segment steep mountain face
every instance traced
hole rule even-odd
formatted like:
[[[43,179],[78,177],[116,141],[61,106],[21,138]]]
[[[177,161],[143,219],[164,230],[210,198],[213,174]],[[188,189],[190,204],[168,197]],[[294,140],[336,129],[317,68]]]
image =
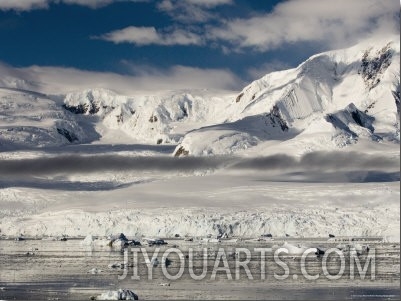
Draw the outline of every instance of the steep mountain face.
[[[91,115],[96,116],[99,120],[98,130],[105,133],[109,130],[116,130],[123,131],[133,141],[141,143],[159,144],[164,143],[178,143],[185,133],[194,129],[211,124],[224,123],[226,116],[226,108],[230,106],[234,94],[220,93],[205,91],[179,91],[163,92],[156,95],[122,96],[108,90],[87,90],[82,92],[67,94],[64,99],[63,108],[75,114]]]
[[[18,148],[24,148],[54,146],[59,146],[74,143],[87,143],[99,139],[99,135],[88,122],[88,120],[81,120],[63,109],[57,101],[43,94],[15,89],[10,89],[0,88],[0,150],[6,150]]]
[[[365,140],[376,142],[389,141],[399,144],[400,136],[399,113],[400,107],[399,44],[399,39],[395,38],[394,41],[371,41],[360,44],[348,49],[326,52],[313,56],[296,68],[268,74],[244,88],[233,100],[232,108],[227,111],[228,122],[196,130],[187,134],[176,149],[175,155],[187,154],[192,155],[225,154],[240,151],[256,145],[270,147],[269,142],[275,141],[275,148],[279,149],[296,147],[298,154],[312,150],[322,150],[339,148]]]
[[[114,143],[177,144],[187,132],[208,125],[224,122],[226,117],[225,109],[231,106],[231,99],[236,95],[232,93],[213,91],[180,91],[160,92],[156,95],[145,95],[129,96],[119,95],[112,91],[103,89],[89,89],[84,91],[69,93],[65,95],[47,95],[17,88],[0,88],[0,149],[4,149],[40,147],[96,142],[101,143]]]
[[[92,89],[61,95],[46,95],[20,89],[31,89],[31,80],[19,72],[11,72],[9,67],[0,66],[8,72],[0,76],[0,84],[10,89],[0,89],[0,149],[9,149],[20,147],[39,147],[86,143],[123,143],[168,144],[177,145],[173,155],[178,156],[192,155],[197,156],[220,154],[243,153],[257,155],[289,151],[299,154],[315,150],[329,150],[357,144],[361,142],[398,144],[400,140],[400,98],[399,37],[378,41],[367,41],[347,49],[332,51],[314,55],[296,68],[268,74],[244,88],[240,93],[202,90],[190,91],[164,91],[149,95],[123,96],[106,89]]]

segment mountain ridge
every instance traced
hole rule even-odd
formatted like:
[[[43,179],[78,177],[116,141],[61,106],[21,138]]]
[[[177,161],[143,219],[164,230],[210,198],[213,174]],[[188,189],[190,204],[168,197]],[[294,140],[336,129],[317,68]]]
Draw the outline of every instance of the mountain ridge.
[[[21,71],[1,77],[0,83],[10,88],[0,90],[0,98],[2,110],[0,124],[0,147],[9,149],[27,146],[40,147],[86,143],[115,143],[118,135],[121,142],[128,144],[136,143],[177,145],[173,155],[179,156],[188,155],[201,156],[205,155],[246,154],[251,149],[259,149],[263,155],[265,149],[274,153],[286,148],[298,147],[297,154],[315,150],[333,150],[356,144],[362,139],[376,143],[386,142],[399,144],[400,88],[399,65],[399,44],[396,37],[379,41],[366,41],[346,49],[329,51],[314,55],[295,68],[270,73],[244,87],[240,92],[222,92],[203,90],[161,91],[151,95],[147,94],[127,96],[105,89],[90,89],[58,95],[52,95],[29,91],[29,81],[24,81]],[[22,77],[12,80],[13,76]]]
[[[215,136],[211,142],[204,139],[209,135],[202,129],[188,134],[177,148],[181,148],[190,154],[201,155],[231,153],[228,144],[236,145],[242,144],[244,149],[251,145],[262,143],[266,140],[277,140],[277,127],[281,128],[282,136],[290,132],[302,139],[308,134],[317,136],[325,131],[326,139],[331,148],[340,148],[357,142],[359,138],[367,138],[375,141],[390,140],[399,143],[399,43],[386,41],[383,45],[372,45],[365,43],[346,49],[326,52],[314,55],[296,68],[270,73],[246,86],[236,97],[235,102],[239,107],[239,113],[234,119],[239,120],[253,116],[264,119],[259,125],[259,134],[255,138],[262,141],[254,141],[255,135],[250,136],[248,131],[232,131],[228,128],[223,138],[230,134],[234,137],[230,143],[221,141]],[[311,143],[305,142],[304,151],[309,151]],[[361,123],[361,118],[365,121],[370,120],[370,126]],[[288,140],[294,139],[291,134]],[[263,140],[258,136],[264,136]]]

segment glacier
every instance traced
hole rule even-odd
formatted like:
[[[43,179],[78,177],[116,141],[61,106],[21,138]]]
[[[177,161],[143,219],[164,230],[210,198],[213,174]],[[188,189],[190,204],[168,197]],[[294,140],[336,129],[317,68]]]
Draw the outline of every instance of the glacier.
[[[99,172],[62,171],[61,164],[58,172],[20,175],[0,174],[0,234],[6,236],[68,236],[107,235],[121,232],[134,236],[202,236],[225,233],[242,237],[258,236],[262,233],[271,233],[275,236],[326,237],[330,233],[341,235],[383,236],[390,240],[399,241],[399,173],[400,113],[399,37],[368,40],[349,48],[315,54],[296,68],[270,73],[237,91],[193,90],[140,92],[124,95],[108,89],[92,88],[64,93],[40,89],[39,85],[20,72],[4,72],[0,77],[0,164],[27,160],[81,156],[82,168],[94,162],[86,158],[100,158],[104,155],[120,158],[168,158],[181,164],[184,158],[225,158],[229,161],[283,155],[299,160],[307,155],[340,153],[348,156],[349,160],[358,161],[357,153],[373,159],[378,156],[395,164],[389,167],[376,164],[355,170],[350,162],[338,162],[339,167],[322,170],[319,164],[291,169],[279,168],[230,169],[226,166],[164,170],[119,168],[103,169]]]

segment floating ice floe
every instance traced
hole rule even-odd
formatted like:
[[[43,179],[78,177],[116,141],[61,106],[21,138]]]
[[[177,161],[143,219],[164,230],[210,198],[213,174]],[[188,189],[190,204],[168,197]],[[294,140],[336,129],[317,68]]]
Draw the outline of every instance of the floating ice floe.
[[[109,246],[114,247],[118,247],[122,248],[130,246],[139,246],[142,244],[138,241],[140,240],[130,239],[129,239],[122,233],[121,233],[117,235],[112,235],[108,237],[107,238],[109,242],[108,243]]]
[[[92,268],[92,269],[88,271],[88,273],[93,274],[98,274],[102,272],[102,270],[95,267],[96,268]]]
[[[99,300],[138,300],[138,295],[133,292],[133,291],[126,289],[120,289],[116,291],[108,291],[102,294],[95,299]]]
[[[362,245],[358,243],[350,243],[352,244],[342,245],[338,245],[337,248],[345,253],[350,255],[352,256],[356,256],[365,255],[369,253],[370,249],[368,245]]]
[[[238,239],[236,238],[232,239],[230,239],[224,240],[224,243],[237,243],[238,241]]]
[[[216,238],[219,239],[227,239],[229,237],[227,233],[225,232],[226,233],[218,234]]]
[[[57,236],[57,241],[67,241],[68,240],[66,236],[62,235],[64,236],[58,237]]]
[[[153,258],[150,262],[155,268],[160,262],[156,257],[154,260]]]
[[[163,240],[164,239],[156,238],[145,238],[143,239],[149,246],[158,245],[164,245],[168,243]]]
[[[219,243],[222,241],[218,238],[204,238],[199,242],[204,243]]]
[[[95,238],[95,237],[91,235],[88,235],[79,243],[83,246],[97,246],[102,247],[107,246],[110,244],[110,240],[103,238]]]
[[[296,246],[291,244],[287,242],[283,242],[285,243],[280,247],[287,250],[289,255],[301,255],[305,253],[306,251],[311,249],[311,252],[313,252],[316,254],[318,253],[318,249],[316,248],[311,248],[303,246]]]
[[[87,235],[84,240],[79,243],[82,245],[89,246],[93,245],[94,239],[92,235]]]

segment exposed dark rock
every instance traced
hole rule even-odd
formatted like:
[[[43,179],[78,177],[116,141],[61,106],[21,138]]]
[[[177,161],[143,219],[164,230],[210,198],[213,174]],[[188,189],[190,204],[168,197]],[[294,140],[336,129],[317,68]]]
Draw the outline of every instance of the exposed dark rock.
[[[368,129],[372,132],[374,132],[373,121],[374,123],[375,118],[372,116],[368,115],[365,113],[359,110],[352,104],[347,107],[348,112],[349,110],[352,118],[359,126],[364,127]]]
[[[158,120],[157,116],[153,115],[149,118],[149,122],[154,123],[152,122],[157,122]]]
[[[100,108],[99,105],[93,102],[91,102],[90,105],[86,104],[80,104],[76,106],[70,106],[66,104],[63,104],[63,108],[75,114],[89,114],[93,115],[99,112]],[[105,108],[105,106],[102,107]]]
[[[346,132],[350,134],[354,137],[359,137],[349,126],[349,122],[352,120],[358,125],[365,128],[369,129],[374,134],[374,130],[373,123],[375,119],[373,116],[368,115],[364,112],[363,112],[356,108],[352,103],[346,107],[345,110],[341,110],[335,113],[329,114],[326,116],[326,120],[332,124],[336,128]]]
[[[99,112],[100,108],[99,105],[93,102],[91,102],[91,106],[89,112],[89,114],[93,115]]]
[[[180,146],[179,148],[174,155],[176,157],[183,156],[187,156],[189,153],[189,151],[185,150],[183,146]]]
[[[316,248],[317,250],[315,254],[316,255],[319,257],[324,255],[325,253],[325,251],[319,248]]]
[[[368,105],[364,112],[364,113],[368,113],[370,109],[374,108],[374,107],[376,103],[376,101],[373,101],[372,103]]]
[[[363,126],[363,125],[360,115],[359,116],[358,111],[355,111],[351,112],[351,115],[352,117],[358,125]]]
[[[239,94],[236,99],[236,103],[240,102],[241,99],[244,94],[243,92]]]
[[[278,106],[274,105],[269,115],[271,124],[273,127],[280,126],[281,130],[284,131],[288,131],[289,128],[286,122],[283,117],[282,117],[279,109]]]
[[[75,114],[85,114],[88,110],[88,105],[86,104],[80,104],[76,106],[69,106],[65,104],[62,107],[67,110]]]
[[[57,132],[62,135],[70,142],[78,141],[78,139],[75,135],[75,134],[70,132],[66,129],[62,128],[57,128]]]
[[[188,117],[188,113],[186,108],[184,107],[181,108],[181,109],[183,113],[183,118]]]
[[[118,115],[116,115],[117,121],[119,123],[123,123],[124,117],[123,119],[123,114],[122,113]]]
[[[98,113],[100,109],[100,106],[92,97],[89,102],[89,104],[85,103],[86,104],[79,104],[75,106],[72,106],[65,104],[62,105],[63,108],[75,114],[87,114],[94,115]],[[105,108],[106,110],[107,106],[102,106],[104,110]]]
[[[373,56],[370,54],[370,50],[366,50],[362,58],[362,62],[360,70],[358,72],[364,80],[367,87],[370,90],[377,86],[380,82],[380,77],[384,72],[390,65],[393,52],[388,43],[387,45],[380,50],[376,52]]]

